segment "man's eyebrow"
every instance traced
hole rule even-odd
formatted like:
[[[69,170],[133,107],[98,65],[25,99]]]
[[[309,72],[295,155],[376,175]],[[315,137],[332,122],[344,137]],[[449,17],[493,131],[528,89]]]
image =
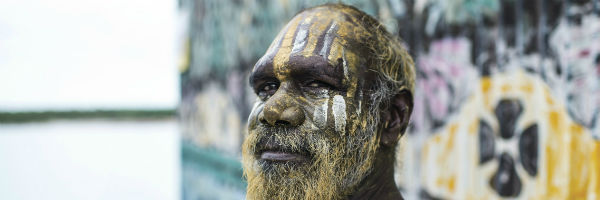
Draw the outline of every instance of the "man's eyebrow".
[[[273,69],[273,65],[272,60],[270,61],[264,62],[260,62],[255,66],[253,71],[251,73],[249,79],[249,83],[251,86],[254,85],[257,80],[259,80],[267,78],[274,78],[275,76]]]
[[[296,66],[292,68],[291,73],[292,76],[302,76],[321,77],[326,79],[336,85],[339,86],[342,82],[344,75],[344,71],[340,61],[338,65],[334,66],[321,56],[313,56],[309,57],[297,56],[299,57],[293,56],[295,57],[291,57],[288,64]]]

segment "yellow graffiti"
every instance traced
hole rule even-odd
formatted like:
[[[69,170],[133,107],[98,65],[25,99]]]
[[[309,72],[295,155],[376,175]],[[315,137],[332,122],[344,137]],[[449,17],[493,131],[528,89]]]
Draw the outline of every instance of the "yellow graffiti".
[[[556,101],[543,81],[536,77],[530,76],[520,70],[511,73],[501,74],[492,77],[480,79],[478,89],[449,123],[437,133],[426,141],[422,151],[422,181],[427,192],[436,197],[452,199],[502,199],[489,184],[490,179],[497,168],[498,161],[491,161],[484,164],[479,163],[479,153],[466,153],[475,148],[477,152],[479,120],[489,120],[498,139],[499,122],[495,119],[494,108],[501,99],[516,99],[523,103],[523,112],[516,123],[517,131],[536,122],[538,128],[538,147],[537,174],[533,175],[524,172],[519,161],[515,160],[515,166],[523,188],[515,199],[600,199],[600,142],[592,138],[589,130],[573,121],[569,116],[564,105]]]

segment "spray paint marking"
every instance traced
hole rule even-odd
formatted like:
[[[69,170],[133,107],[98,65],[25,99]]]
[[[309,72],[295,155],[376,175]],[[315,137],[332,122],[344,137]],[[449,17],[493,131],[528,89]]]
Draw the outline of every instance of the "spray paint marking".
[[[332,110],[335,122],[335,130],[338,132],[343,132],[345,128],[346,124],[346,106],[345,101],[343,97],[339,95],[335,95],[333,99],[333,101]]]

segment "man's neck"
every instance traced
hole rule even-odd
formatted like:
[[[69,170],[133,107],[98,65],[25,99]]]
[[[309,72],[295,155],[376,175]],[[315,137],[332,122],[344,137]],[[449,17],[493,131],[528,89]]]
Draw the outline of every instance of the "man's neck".
[[[396,186],[394,179],[394,162],[395,160],[393,156],[395,155],[394,148],[385,148],[377,153],[377,157],[373,166],[373,170],[359,185],[354,192],[348,199],[352,200],[359,199],[403,199],[401,195]]]

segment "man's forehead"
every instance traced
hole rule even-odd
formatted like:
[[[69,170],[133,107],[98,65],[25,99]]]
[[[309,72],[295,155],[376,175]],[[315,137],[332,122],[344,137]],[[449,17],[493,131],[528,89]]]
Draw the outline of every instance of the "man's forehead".
[[[298,57],[310,58],[321,57],[323,60],[328,62],[330,66],[337,66],[340,62],[353,63],[351,67],[356,67],[360,59],[357,54],[358,50],[357,41],[369,34],[356,22],[354,16],[356,11],[346,7],[325,6],[310,9],[302,12],[293,18],[281,31],[274,40],[264,56],[257,63],[254,70],[267,66],[271,67],[280,68],[288,66],[294,61],[305,60]]]

